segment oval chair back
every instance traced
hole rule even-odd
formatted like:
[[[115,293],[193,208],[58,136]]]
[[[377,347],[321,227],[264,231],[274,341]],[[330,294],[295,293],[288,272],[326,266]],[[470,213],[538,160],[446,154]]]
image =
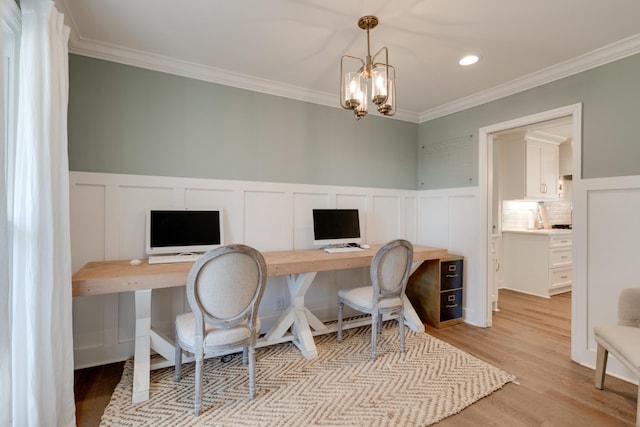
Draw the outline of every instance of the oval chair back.
[[[192,312],[177,315],[176,323],[175,381],[180,381],[183,350],[194,355],[195,361],[195,391],[194,404],[196,416],[200,414],[202,391],[202,365],[205,354],[212,356],[232,353],[242,349],[244,363],[249,359],[249,395],[252,400],[255,395],[255,344],[260,331],[260,322],[258,316],[258,308],[264,292],[267,275],[266,263],[262,255],[255,249],[245,245],[238,244],[220,247],[205,253],[193,265],[188,276],[186,290],[188,302]]]

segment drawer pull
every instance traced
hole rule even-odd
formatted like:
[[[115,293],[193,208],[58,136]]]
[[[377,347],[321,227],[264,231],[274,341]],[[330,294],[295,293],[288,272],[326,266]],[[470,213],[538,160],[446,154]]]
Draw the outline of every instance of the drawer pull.
[[[459,277],[459,275],[457,274],[452,274],[454,275],[448,274],[445,276],[448,278],[452,278]]]
[[[448,295],[447,298],[449,302],[455,301],[455,295]]]
[[[448,304],[444,306],[447,308],[454,308],[458,306],[457,304],[450,305]]]
[[[561,256],[561,259],[565,259],[569,257],[567,256]]]
[[[561,279],[565,279],[569,277],[567,275],[563,275],[562,274]]]

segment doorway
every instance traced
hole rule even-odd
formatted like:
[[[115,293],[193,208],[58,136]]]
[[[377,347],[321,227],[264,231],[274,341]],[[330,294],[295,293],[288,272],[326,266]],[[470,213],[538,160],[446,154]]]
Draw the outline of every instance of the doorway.
[[[494,294],[498,292],[494,281],[495,259],[493,253],[496,218],[500,218],[500,212],[495,212],[498,208],[494,202],[494,162],[496,145],[494,139],[497,134],[520,128],[537,127],[542,123],[554,121],[565,118],[569,121],[572,137],[572,155],[571,168],[573,176],[581,177],[581,119],[582,107],[580,103],[527,116],[481,128],[479,132],[479,175],[481,212],[486,213],[481,217],[483,231],[481,234],[484,245],[484,273],[486,288],[484,294],[486,298],[477,309],[485,314],[485,326],[491,326],[493,313],[495,307]]]

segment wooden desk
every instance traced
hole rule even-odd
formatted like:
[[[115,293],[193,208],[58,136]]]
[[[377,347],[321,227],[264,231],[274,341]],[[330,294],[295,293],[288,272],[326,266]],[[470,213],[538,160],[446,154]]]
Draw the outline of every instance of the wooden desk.
[[[72,293],[74,297],[108,294],[135,291],[135,306],[136,326],[133,392],[132,397],[133,403],[147,400],[149,396],[149,370],[175,365],[173,341],[151,329],[151,290],[185,285],[192,263],[150,264],[145,260],[138,266],[129,265],[129,260],[89,262],[72,276]],[[291,341],[299,348],[303,356],[310,359],[318,356],[312,336],[336,331],[335,326],[327,326],[304,306],[304,297],[317,272],[364,267],[370,266],[373,257],[381,245],[374,245],[363,251],[329,254],[319,249],[263,252],[267,267],[267,276],[285,276],[290,294],[290,304],[269,331],[257,343],[258,347]],[[414,270],[422,261],[443,258],[447,253],[446,249],[414,245]],[[413,330],[423,332],[425,327],[407,299],[405,309],[405,323]],[[151,362],[150,354],[152,348],[165,359]],[[352,323],[351,327],[369,323],[369,318]]]

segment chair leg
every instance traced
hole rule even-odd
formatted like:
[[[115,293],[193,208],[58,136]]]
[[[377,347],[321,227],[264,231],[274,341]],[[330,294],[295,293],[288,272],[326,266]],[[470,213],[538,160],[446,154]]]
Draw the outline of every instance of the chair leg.
[[[249,369],[249,396],[252,401],[255,396],[255,345],[250,345],[248,349]]]
[[[597,350],[597,355],[595,377],[595,388],[602,390],[603,388],[605,378],[606,370],[608,355],[608,350],[604,347],[598,343]]]
[[[400,349],[401,353],[405,353],[405,332],[404,315],[403,310],[400,310],[399,314],[398,315],[400,342]]]
[[[203,355],[196,354],[195,371],[195,391],[194,402],[195,416],[199,416],[201,411],[202,389],[202,373]]]
[[[376,313],[372,313],[371,320],[372,318],[371,337],[371,360],[375,360],[376,354],[376,346],[378,330],[378,326],[379,322],[378,321],[379,317]]]
[[[247,350],[248,346],[243,346],[242,361],[243,366],[246,366],[247,362]]]
[[[382,326],[383,320],[382,322],[383,316],[381,312],[378,316],[378,325],[377,330],[378,334],[381,334],[382,332]]]
[[[174,372],[174,381],[178,383],[181,379],[182,356],[182,350],[179,343],[176,340],[175,347],[175,352],[174,365],[175,363]]]
[[[640,427],[640,387],[639,385],[637,400],[637,404],[636,421],[636,427]]]
[[[337,335],[337,340],[339,343],[342,342],[342,338],[343,316],[343,309],[344,303],[341,298],[338,298],[338,314]]]

